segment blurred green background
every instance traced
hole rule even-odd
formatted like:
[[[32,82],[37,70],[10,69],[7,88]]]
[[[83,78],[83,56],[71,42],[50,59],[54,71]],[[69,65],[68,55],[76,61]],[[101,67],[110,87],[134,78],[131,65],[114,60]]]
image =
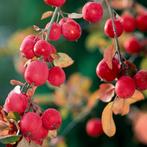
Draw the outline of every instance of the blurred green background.
[[[15,51],[5,48],[5,45],[9,36],[18,30],[27,28],[35,24],[43,28],[47,22],[47,20],[40,21],[41,14],[47,10],[53,9],[44,4],[42,0],[0,0],[0,60],[0,103],[3,104],[4,100],[8,93],[12,88],[12,87],[9,83],[10,80],[13,79],[23,80],[23,77],[17,73],[14,67],[14,62],[13,58],[18,54],[19,48],[17,52],[15,49]],[[85,127],[86,121],[93,116],[100,116],[103,108],[103,104],[100,104],[100,106],[95,108],[86,119],[79,123],[67,136],[66,141],[69,147],[90,147],[88,146],[95,147],[97,146],[102,147],[141,147],[146,146],[136,142],[133,138],[133,134],[131,124],[127,121],[126,117],[120,117],[118,116],[115,118],[117,127],[117,132],[115,136],[111,138],[106,137],[108,136],[103,135],[98,138],[92,138],[88,136],[85,131]],[[83,33],[81,39],[77,42],[70,42],[63,40],[56,43],[58,51],[62,51],[70,55],[75,61],[73,65],[65,70],[68,78],[72,73],[79,72],[83,74],[83,75],[87,76],[92,79],[93,83],[91,89],[91,90],[95,90],[98,86],[100,82],[95,73],[95,68],[98,62],[101,60],[102,56],[98,49],[92,52],[88,51],[85,46],[85,39],[89,33],[87,29],[87,24],[82,21],[79,21],[83,29]],[[75,12],[84,5],[88,1],[84,0],[77,0],[79,1],[72,0],[68,0],[63,9],[67,12]],[[46,86],[38,88],[37,93],[44,93],[48,92],[48,87]],[[139,0],[137,1],[147,7],[147,0]],[[70,120],[70,117],[64,125]],[[0,147],[4,146],[0,144]]]

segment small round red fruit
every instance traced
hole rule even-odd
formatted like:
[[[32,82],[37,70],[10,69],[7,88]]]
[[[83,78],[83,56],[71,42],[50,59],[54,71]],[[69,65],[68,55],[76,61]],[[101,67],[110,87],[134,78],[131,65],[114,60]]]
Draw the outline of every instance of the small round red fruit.
[[[65,22],[70,21],[74,20],[73,19],[68,17],[66,17],[62,18],[59,22],[59,25],[62,26]]]
[[[48,130],[54,130],[58,129],[61,125],[62,121],[62,118],[60,112],[55,109],[51,108],[47,109],[43,114],[42,117],[42,121],[44,128],[46,128]]]
[[[137,24],[137,28],[141,31],[143,32],[147,32],[147,13],[144,14],[140,15],[139,15],[136,20]]]
[[[50,33],[48,38],[50,39],[48,40],[56,41],[60,39],[62,33],[61,32],[61,28],[60,24],[54,22],[51,27]],[[50,24],[51,23],[48,23],[45,28],[47,29]]]
[[[59,86],[65,82],[66,78],[66,76],[64,70],[62,68],[55,66],[57,67],[51,67],[53,68],[49,69],[48,80],[49,83],[54,86]]]
[[[4,109],[7,113],[12,112],[16,112],[21,114],[24,113],[28,105],[28,97],[25,95],[21,93],[18,93],[13,90],[8,94],[8,95],[7,97],[4,105]]]
[[[130,77],[128,76],[121,76],[123,77],[119,78],[117,82],[115,87],[116,95],[121,98],[125,98],[123,99],[131,97],[134,93],[136,88],[134,80]]]
[[[108,19],[105,24],[104,29],[105,34],[109,37],[114,38],[115,36],[115,35],[112,23],[112,19]],[[123,32],[123,25],[121,21],[119,20],[121,19],[114,19],[114,23],[116,30],[116,36],[119,37]]]
[[[134,17],[130,14],[127,13],[122,16],[123,22],[123,27],[125,32],[133,32],[136,28],[136,21]]]
[[[82,14],[84,19],[89,22],[94,23],[95,23],[101,20],[103,15],[103,8],[101,3],[95,2],[87,2],[84,6],[82,10]]]
[[[146,90],[147,88],[147,71],[143,70],[139,70],[141,71],[138,71],[134,77],[134,78],[136,85],[137,89],[142,90]]]
[[[60,7],[63,6],[66,1],[67,0],[44,0],[45,4],[56,7]]]
[[[94,118],[90,120],[89,120],[87,124],[86,125],[86,131],[89,136],[93,137],[97,137],[103,134],[102,123],[100,119]]]
[[[111,82],[112,81],[116,78],[120,70],[120,66],[118,60],[115,58],[113,58],[112,63],[112,69],[110,69],[104,59],[100,61],[98,65],[97,64],[96,72],[97,76],[101,79],[105,81]]]
[[[29,112],[25,114],[24,115],[20,121],[20,129],[22,133],[24,136],[30,138],[28,139],[33,139],[35,137],[37,132],[39,131],[36,131],[42,127],[42,122],[41,118],[37,113],[33,112]]]
[[[45,84],[46,80],[47,82],[48,76],[48,67],[46,63],[42,61],[39,61],[35,60],[37,61],[32,61],[26,68],[24,75],[25,80],[30,84],[34,84],[35,86],[39,86]]]
[[[35,55],[33,50],[34,48],[34,46],[39,39],[39,38],[34,35],[30,35],[26,37],[25,37],[23,41],[22,42],[21,47],[20,45],[20,50],[23,56],[24,56],[28,59],[30,59],[34,57]]]
[[[34,48],[34,52],[36,56],[45,56],[46,57],[50,55],[52,51],[52,45],[46,41],[44,40],[40,40],[35,44]]]
[[[80,26],[76,21],[72,20],[70,20],[66,21],[66,22],[62,24],[62,33],[64,37],[65,38],[70,41],[75,41],[79,39],[81,35],[82,31]]]
[[[140,43],[138,39],[136,37],[132,37],[130,38],[126,41],[124,45],[126,52],[132,54],[136,54],[140,52],[142,48]]]

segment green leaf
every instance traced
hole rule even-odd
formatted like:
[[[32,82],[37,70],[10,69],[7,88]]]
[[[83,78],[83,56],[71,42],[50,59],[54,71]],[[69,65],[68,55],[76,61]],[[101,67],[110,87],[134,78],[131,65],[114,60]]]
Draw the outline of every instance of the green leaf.
[[[4,144],[10,144],[16,142],[20,139],[21,135],[7,135],[9,136],[0,137],[0,142]]]
[[[9,119],[13,119],[17,121],[20,120],[20,115],[16,112],[9,112],[7,118]]]

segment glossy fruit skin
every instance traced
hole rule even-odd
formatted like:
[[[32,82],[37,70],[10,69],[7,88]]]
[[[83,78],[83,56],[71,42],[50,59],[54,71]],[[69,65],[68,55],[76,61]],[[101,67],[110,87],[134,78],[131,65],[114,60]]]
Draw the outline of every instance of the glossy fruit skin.
[[[127,53],[132,54],[136,54],[140,52],[142,48],[142,47],[139,41],[136,37],[132,37],[130,38],[125,42],[124,46]]]
[[[37,61],[32,61],[26,68],[24,75],[25,80],[30,84],[34,84],[35,86],[39,86],[45,84],[46,80],[47,82],[48,76],[48,67],[46,63],[42,61],[39,61],[35,60]]]
[[[50,33],[49,36],[49,40],[56,41],[60,39],[62,32],[60,24],[54,22],[51,27]],[[48,23],[45,28],[47,29],[50,24],[51,23]]]
[[[64,70],[62,68],[55,66],[56,67],[51,67],[53,68],[49,69],[48,80],[49,83],[54,86],[59,86],[65,82],[66,78],[66,76]]]
[[[5,102],[4,106],[4,110],[8,113],[11,112],[16,112],[20,114],[24,113],[28,105],[28,97],[25,95],[21,93],[16,93],[16,92],[12,90],[8,95]]]
[[[137,27],[140,31],[145,32],[147,32],[147,13],[137,16],[136,23],[137,21]]]
[[[55,109],[51,108],[50,108],[46,110],[45,111],[42,116],[42,121],[44,128],[46,128],[48,130],[53,130],[57,129],[61,126],[62,120],[62,118],[60,112]]]
[[[82,31],[80,26],[76,21],[72,20],[67,20],[64,24],[63,22],[62,29],[62,33],[64,37],[65,38],[70,41],[75,41],[79,39],[81,35]]]
[[[63,6],[66,1],[67,0],[44,0],[45,4],[56,7],[60,7]]]
[[[112,19],[107,19],[107,20],[104,27],[104,31],[106,35],[107,36],[111,38],[114,38],[115,36],[113,29],[112,23]],[[122,22],[118,19],[114,19],[114,23],[116,28],[116,34],[118,38],[123,32],[123,26]]]
[[[130,14],[125,14],[122,16],[123,22],[123,27],[125,32],[133,32],[136,28],[136,21],[134,17]]]
[[[120,66],[118,61],[115,57],[112,61],[112,69],[110,69],[104,59],[101,60],[98,64],[96,69],[96,73],[98,77],[102,80],[110,82],[114,80],[117,76],[120,70]]]
[[[137,89],[140,90],[146,90],[147,88],[147,71],[143,70],[139,70],[141,71],[138,71],[134,77],[134,78],[136,85]]]
[[[50,55],[52,52],[52,45],[46,41],[44,40],[40,40],[35,44],[34,48],[34,52],[36,56],[42,56],[46,57],[50,56]]]
[[[68,17],[66,17],[62,18],[59,22],[59,25],[62,26],[65,22],[69,21],[73,21],[73,19]]]
[[[41,40],[39,38],[34,35],[30,35],[26,37],[25,37],[21,44],[20,49],[21,52],[23,56],[24,56],[28,59],[32,59],[35,55],[33,50],[34,48],[34,46],[38,40]]]
[[[33,112],[29,112],[25,114],[24,115],[20,121],[20,129],[22,133],[24,136],[25,137],[29,140],[33,140],[34,141],[38,144],[41,144],[42,143],[42,139],[44,139],[47,135],[48,131],[44,128],[42,124],[42,120],[40,116],[37,113]]]
[[[136,88],[134,80],[130,77],[128,76],[121,76],[123,77],[119,78],[117,82],[115,87],[116,95],[121,98],[125,99],[131,97],[134,93]]]
[[[100,119],[94,118],[92,119],[90,119],[86,125],[86,131],[89,136],[93,137],[97,137],[103,134],[102,123]]]
[[[89,22],[94,23],[95,23],[101,20],[103,16],[103,8],[101,4],[102,3],[94,2],[87,2],[82,9],[82,11],[83,19],[84,19]]]

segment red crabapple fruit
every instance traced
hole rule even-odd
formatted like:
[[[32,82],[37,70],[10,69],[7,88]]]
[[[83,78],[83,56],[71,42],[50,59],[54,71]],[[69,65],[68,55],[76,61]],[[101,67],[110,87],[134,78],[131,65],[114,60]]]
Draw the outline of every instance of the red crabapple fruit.
[[[46,41],[44,40],[40,40],[35,44],[34,48],[34,52],[36,56],[41,56],[48,57],[52,52],[52,45]]]
[[[16,112],[21,114],[24,113],[28,105],[28,97],[25,95],[21,93],[18,93],[13,90],[8,94],[8,95],[5,102],[4,106],[4,110],[8,113],[9,112]]]
[[[35,60],[37,61],[32,61],[26,68],[24,75],[25,80],[30,84],[34,84],[35,86],[39,86],[45,84],[46,80],[47,82],[48,76],[48,67],[46,63],[42,61],[39,61]]]
[[[59,26],[60,24],[61,26],[66,22],[71,20],[72,21],[74,19],[67,17],[62,18],[59,22]]]
[[[94,118],[92,119],[90,119],[86,125],[86,131],[89,136],[93,137],[97,137],[103,134],[102,123],[100,119]]]
[[[147,32],[147,13],[144,14],[140,15],[139,15],[136,20],[137,24],[137,28],[141,31],[143,32]]]
[[[125,32],[133,32],[136,28],[136,21],[134,17],[130,14],[124,14],[123,16],[122,14],[123,23],[123,27]]]
[[[20,121],[20,129],[23,135],[30,140],[35,140],[33,141],[39,142],[40,140],[41,139],[45,137],[46,137],[48,131],[47,130],[43,128],[42,121],[41,117],[36,113],[34,112],[29,112],[25,114],[24,115]]]
[[[60,24],[54,22],[51,27],[50,33],[49,36],[49,40],[51,40],[56,41],[60,39],[62,33],[61,32],[61,28]],[[50,24],[51,23],[48,23],[45,28],[47,29]]]
[[[89,22],[94,23],[95,23],[101,20],[103,15],[103,8],[101,4],[102,3],[94,2],[87,2],[84,6],[82,10],[82,14],[84,19]]]
[[[59,86],[65,82],[66,78],[66,76],[64,70],[62,68],[55,66],[57,67],[51,67],[53,68],[49,69],[48,80],[49,83],[54,86]]]
[[[117,76],[120,70],[120,66],[118,60],[115,58],[113,58],[112,63],[112,69],[110,69],[104,59],[100,61],[98,65],[97,64],[96,72],[97,76],[101,79],[105,81],[108,81],[109,82],[114,80]]]
[[[44,0],[44,2],[48,5],[56,7],[60,7],[63,6],[66,1],[67,0]]]
[[[142,90],[146,90],[147,88],[147,71],[143,70],[139,70],[141,71],[138,71],[134,77],[134,78],[136,85],[137,89]]]
[[[67,20],[66,22],[62,24],[62,33],[64,37],[65,38],[70,41],[75,41],[79,39],[81,35],[82,31],[80,26],[76,21],[72,20]]]
[[[136,88],[134,80],[130,77],[128,76],[122,76],[121,79],[120,77],[116,83],[115,89],[116,93],[117,96],[124,99],[131,97],[134,93],[135,92],[135,88]]]
[[[140,43],[138,39],[136,37],[132,37],[130,38],[126,41],[124,45],[126,52],[131,54],[135,54],[140,52],[142,48]]]
[[[34,48],[34,46],[39,39],[39,38],[34,35],[30,35],[26,37],[25,37],[23,41],[22,42],[21,47],[20,45],[20,50],[23,56],[24,56],[28,59],[30,59],[34,57],[35,55],[33,50]]]
[[[109,37],[114,38],[115,36],[114,29],[113,31],[112,19],[108,19],[105,24],[104,29],[105,34]],[[123,25],[121,21],[119,20],[121,19],[114,19],[114,23],[116,30],[116,36],[119,37],[123,32]]]
[[[59,128],[61,126],[62,120],[61,114],[56,109],[50,108],[48,109],[43,113],[42,117],[42,121],[44,128],[46,128],[48,130],[55,130]]]

